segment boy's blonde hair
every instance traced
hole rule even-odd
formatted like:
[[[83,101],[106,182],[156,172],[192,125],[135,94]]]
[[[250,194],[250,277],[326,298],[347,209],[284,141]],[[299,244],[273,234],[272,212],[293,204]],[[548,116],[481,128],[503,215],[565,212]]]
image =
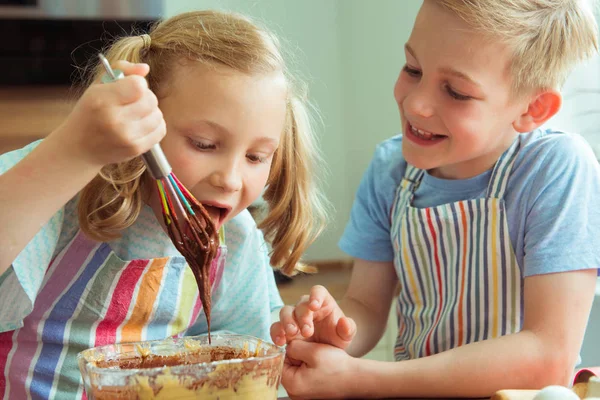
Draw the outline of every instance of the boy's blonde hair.
[[[460,17],[469,25],[493,40],[498,40],[507,45],[513,54],[510,70],[513,81],[512,90],[514,94],[521,94],[531,91],[550,89],[558,89],[563,85],[572,69],[576,64],[592,56],[598,49],[598,27],[593,13],[592,0],[432,0]]]
[[[324,227],[325,217],[324,207],[326,203],[315,185],[315,165],[320,161],[304,95],[295,93],[280,52],[277,38],[241,15],[215,11],[195,11],[181,14],[156,24],[147,35],[124,37],[115,42],[105,54],[111,63],[121,60],[149,63],[150,72],[147,78],[151,89],[160,97],[161,90],[169,83],[169,75],[175,63],[181,62],[225,66],[246,74],[260,74],[283,70],[288,78],[290,88],[287,103],[287,116],[280,146],[274,156],[264,198],[270,208],[259,226],[272,246],[270,261],[273,266],[280,267],[283,273],[290,275],[296,270],[310,270],[299,262],[300,257]],[[134,223],[150,190],[157,190],[149,185],[145,166],[139,157],[127,162],[105,166],[99,175],[83,189],[79,203],[79,219],[82,230],[93,239],[100,241],[112,240],[120,236],[120,232]],[[90,81],[96,81],[105,73],[98,64]]]

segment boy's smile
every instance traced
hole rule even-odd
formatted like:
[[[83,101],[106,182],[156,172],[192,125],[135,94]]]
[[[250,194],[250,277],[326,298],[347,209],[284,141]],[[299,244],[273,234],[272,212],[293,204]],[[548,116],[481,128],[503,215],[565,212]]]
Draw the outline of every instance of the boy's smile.
[[[412,125],[408,122],[407,122],[404,130],[406,138],[414,142],[419,145],[423,146],[427,146],[436,144],[447,138],[447,136],[429,132]]]
[[[432,0],[425,0],[405,49],[407,62],[400,74],[395,86],[394,93],[401,115],[404,137],[402,144],[404,158],[413,165],[441,178],[462,179],[476,176],[491,168],[500,155],[508,148],[518,134],[512,123],[528,109],[528,98],[519,99],[512,97],[509,69],[511,54],[507,47],[471,29],[464,21],[440,7]]]

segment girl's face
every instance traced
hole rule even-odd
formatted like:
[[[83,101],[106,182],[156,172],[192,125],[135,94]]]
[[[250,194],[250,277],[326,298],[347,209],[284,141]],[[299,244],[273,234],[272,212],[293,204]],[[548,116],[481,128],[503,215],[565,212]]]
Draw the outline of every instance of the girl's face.
[[[279,145],[286,117],[287,82],[281,71],[263,75],[249,75],[224,67],[177,65],[164,92],[159,94],[159,106],[166,122],[167,134],[161,143],[162,148],[172,167],[175,175],[207,210],[218,229],[226,222],[245,209],[259,197],[267,182],[274,153]],[[160,210],[156,197],[150,202],[159,216]]]

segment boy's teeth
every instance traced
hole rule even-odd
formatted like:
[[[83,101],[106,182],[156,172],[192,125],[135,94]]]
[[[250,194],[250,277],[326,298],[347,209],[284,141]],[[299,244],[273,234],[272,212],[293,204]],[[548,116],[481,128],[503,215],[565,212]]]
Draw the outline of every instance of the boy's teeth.
[[[422,138],[423,139],[430,140],[437,136],[439,136],[429,132],[416,128],[411,125],[411,129],[415,135],[416,135]]]

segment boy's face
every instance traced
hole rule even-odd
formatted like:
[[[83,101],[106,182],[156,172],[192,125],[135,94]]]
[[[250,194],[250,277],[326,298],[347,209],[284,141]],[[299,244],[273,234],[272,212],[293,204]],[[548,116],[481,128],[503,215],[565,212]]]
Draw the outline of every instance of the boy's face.
[[[491,168],[499,157],[510,145],[517,134],[512,123],[527,110],[528,102],[511,97],[511,79],[509,73],[510,52],[505,46],[485,39],[481,34],[472,31],[460,18],[438,6],[433,0],[425,0],[405,48],[407,62],[396,82],[394,93],[399,109],[403,126],[403,154],[407,162],[419,168],[428,170],[434,176],[450,179],[463,179],[475,176]]]

